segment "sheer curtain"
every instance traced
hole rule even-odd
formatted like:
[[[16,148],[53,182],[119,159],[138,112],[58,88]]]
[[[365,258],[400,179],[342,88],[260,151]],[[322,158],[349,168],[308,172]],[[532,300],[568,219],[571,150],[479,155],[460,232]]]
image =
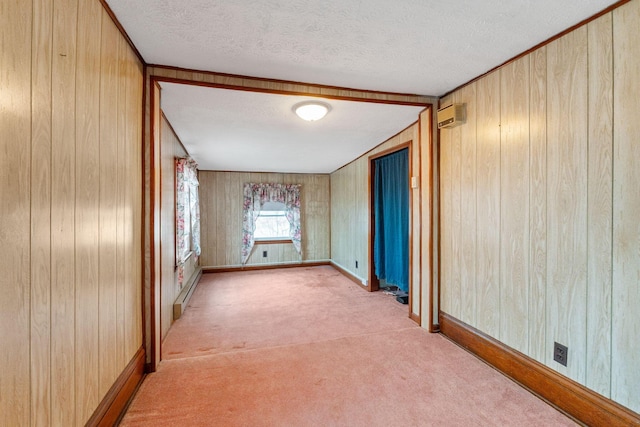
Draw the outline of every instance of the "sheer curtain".
[[[178,272],[178,282],[181,288],[184,277],[184,265],[190,253],[193,252],[196,262],[201,253],[200,240],[200,219],[199,196],[199,184],[197,176],[197,164],[192,158],[178,158],[176,161],[176,264]]]
[[[375,220],[374,231],[374,257],[375,273],[377,277],[397,286],[404,291],[408,291],[409,241],[409,187],[408,164],[408,150],[405,149],[380,158],[374,161],[374,216]]]
[[[242,254],[242,264],[246,263],[252,251],[255,241],[254,235],[256,220],[260,212],[262,205],[266,202],[275,202],[284,203],[286,210],[286,216],[290,226],[290,230],[289,235],[296,250],[301,258],[301,232],[300,209],[300,184],[247,183],[244,186],[243,211],[243,229]]]

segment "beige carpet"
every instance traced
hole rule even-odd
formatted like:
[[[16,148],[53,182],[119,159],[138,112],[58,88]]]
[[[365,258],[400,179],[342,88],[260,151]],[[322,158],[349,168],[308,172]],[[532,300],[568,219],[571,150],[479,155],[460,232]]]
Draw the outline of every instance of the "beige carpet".
[[[163,360],[157,372],[147,377],[122,421],[121,426],[567,426],[575,424],[563,415],[440,335],[428,333],[407,318],[407,308],[383,293],[367,293],[330,267],[301,268],[204,275],[183,317],[175,323],[163,344]]]

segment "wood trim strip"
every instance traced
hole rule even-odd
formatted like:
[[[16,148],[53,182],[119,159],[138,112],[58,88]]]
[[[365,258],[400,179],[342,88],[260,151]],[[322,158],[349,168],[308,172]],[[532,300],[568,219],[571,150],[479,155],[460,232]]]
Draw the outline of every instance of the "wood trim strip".
[[[412,313],[410,310],[409,318],[415,322],[419,325],[421,324],[421,316],[415,313]]]
[[[368,240],[367,245],[368,267],[367,265],[368,275],[365,287],[367,290],[371,292],[379,290],[379,279],[375,273],[374,254],[375,230],[375,215],[373,191],[374,191],[374,163],[375,158],[369,157],[367,160],[367,186],[368,208],[368,227],[367,232]],[[384,150],[388,152],[390,150]]]
[[[85,426],[114,426],[124,414],[130,401],[136,392],[144,377],[144,369],[146,357],[144,348],[141,347],[126,367],[112,386],[87,422]]]
[[[174,128],[162,109],[160,109],[160,112],[162,117],[166,122],[171,131],[180,145],[183,150],[189,155],[189,153]]]
[[[422,194],[423,190],[422,185],[423,167],[422,169],[423,158],[422,123],[421,117],[424,110],[418,114],[417,129],[416,133],[417,139],[417,179],[417,192],[411,185],[412,176],[410,179],[410,184],[412,195],[414,191],[417,193],[418,203],[418,211],[417,213],[420,226],[418,236],[418,261],[419,281],[417,285],[420,289],[420,295],[418,319],[417,324],[422,326],[423,306],[424,297],[425,290],[423,285],[424,281],[423,256],[423,237],[425,225],[423,222],[423,199]],[[413,235],[413,226],[411,230],[411,235]]]
[[[143,77],[142,79],[142,93],[143,97],[141,107],[141,130],[140,141],[141,147],[140,172],[141,178],[140,185],[141,202],[140,233],[140,253],[141,257],[140,274],[141,299],[140,301],[142,321],[141,325],[142,329],[142,339],[143,347],[146,347],[147,339],[147,326],[146,291],[146,268],[145,263],[146,237],[146,225],[147,219],[146,212],[146,169],[147,163],[145,151],[146,151],[145,141],[146,131],[146,106],[149,95],[148,91],[146,75],[146,65],[143,61],[142,66]]]
[[[413,155],[413,140],[410,140],[408,148],[408,181],[409,207],[409,254],[408,277],[409,294],[408,303],[408,317],[415,320],[418,325],[420,325],[420,309],[417,314],[413,312],[413,308],[415,293],[415,284],[413,279],[414,267],[414,220],[414,190],[411,185],[412,178],[414,174],[413,164],[414,160]],[[418,125],[414,129],[414,137],[417,136],[419,139],[419,133],[416,135],[419,131],[419,120],[415,123]],[[420,159],[418,156],[418,163],[420,163]]]
[[[331,173],[332,174],[344,168],[362,158],[369,155],[373,151],[377,149],[381,146],[392,140],[400,135],[404,132],[408,131],[412,127],[418,125],[419,119],[406,127],[402,130],[398,132],[394,135],[372,148],[365,153],[358,157],[341,166]],[[427,108],[431,107],[433,104],[428,104]]]
[[[254,240],[254,247],[255,245],[272,244],[291,244],[293,243],[291,239],[289,238],[290,239],[276,240]]]
[[[394,153],[403,149],[407,148],[411,151],[412,140],[407,140],[407,141],[395,146],[389,148],[383,151],[381,151],[371,155],[368,157],[369,161],[377,159]],[[413,123],[410,127],[415,125],[417,123]],[[410,170],[412,165],[409,165]],[[405,129],[406,130],[409,128]]]
[[[437,270],[438,277],[437,282],[433,284],[438,286],[438,290],[437,294],[438,300],[438,313],[441,313],[440,308],[442,306],[442,302],[440,296],[442,288],[442,284],[440,281],[442,274],[441,268],[442,262],[440,258],[442,243],[442,222],[440,218],[442,203],[441,199],[442,195],[440,185],[441,180],[440,177],[440,129],[436,128],[436,143],[438,148],[435,154],[436,155],[435,164],[439,170],[434,171],[433,177],[436,179],[435,185],[438,189],[437,193],[434,197],[434,204],[436,196],[438,199],[438,208],[433,210],[434,216],[437,212],[438,218],[433,229],[438,229],[438,238],[436,246],[433,247],[438,249],[438,253],[435,260],[437,264],[433,267]],[[441,332],[440,327],[440,315],[438,319],[434,319],[433,330],[432,332]],[[435,320],[439,321],[437,325],[435,324]],[[440,101],[438,101],[438,106],[440,105]]]
[[[300,90],[295,90],[264,88],[253,86],[247,86],[240,84],[218,83],[154,75],[151,75],[156,81],[163,82],[222,89],[263,93],[296,96],[304,96],[328,99],[358,102],[411,106],[425,106],[430,104],[426,101],[419,100],[411,101],[407,101],[395,99],[381,99],[366,97],[368,93],[363,90],[341,89],[335,89],[339,90],[364,93],[362,97],[325,93],[317,93]],[[257,79],[252,77],[237,77],[245,80]],[[301,83],[296,84],[309,87],[313,85]],[[269,82],[279,83],[277,80],[266,80]],[[389,96],[398,95],[389,93]],[[418,95],[408,95],[413,97]],[[427,97],[431,99],[436,97]],[[209,73],[214,75],[217,73]]]
[[[429,234],[428,247],[428,261],[430,276],[426,279],[427,283],[426,291],[429,296],[429,303],[427,316],[429,332],[439,332],[439,328],[434,319],[434,273],[434,230],[435,218],[434,220],[436,201],[434,198],[436,193],[434,188],[435,176],[434,163],[435,151],[435,147],[433,139],[433,106],[430,106],[422,112],[428,112],[429,117],[429,121],[426,125],[429,129],[427,142],[422,140],[422,131],[423,121],[421,112],[418,124],[418,134],[420,138],[419,146],[421,151],[424,144],[429,157],[428,192],[427,208],[429,212],[429,224],[421,224],[420,245],[422,252],[423,244],[422,237],[424,233],[424,227],[428,225]],[[423,205],[422,194],[423,190],[420,186],[420,218],[423,219]],[[422,158],[421,155],[419,164],[420,170],[419,175],[421,182],[424,171],[422,169]],[[420,261],[420,270],[423,271],[423,254],[421,252]],[[424,286],[421,290],[421,297],[424,298]],[[420,317],[425,316],[421,310]],[[421,277],[423,283],[426,281]]]
[[[290,263],[276,264],[269,264],[242,266],[228,266],[220,267],[208,266],[202,267],[202,273],[206,274],[228,272],[250,271],[267,270],[285,268],[307,267],[311,267],[331,265],[330,261],[315,261],[313,262]]]
[[[615,425],[640,426],[640,415],[556,372],[544,365],[492,338],[474,328],[443,312],[440,312],[440,329],[443,334],[456,343],[485,361],[544,400],[577,420],[590,426],[611,426]]]
[[[179,73],[191,73],[223,78],[224,79],[236,79],[259,83],[272,83],[285,85],[300,86],[322,90],[328,90],[354,92],[365,95],[374,96],[406,97],[421,98],[437,98],[433,96],[414,94],[389,92],[361,89],[349,88],[345,87],[302,82],[241,75],[183,68],[165,65],[149,64],[150,67],[172,71]],[[185,81],[194,84],[201,83],[197,81],[178,79],[163,80],[166,81],[180,83]],[[301,92],[299,94],[305,94],[325,97],[325,94]],[[404,104],[406,105],[425,105],[420,100],[415,103]],[[212,83],[201,82],[206,85],[210,85]],[[357,97],[353,100],[360,100],[361,98]],[[370,102],[377,102],[371,98]],[[386,102],[383,100],[376,100],[379,102]],[[245,89],[249,86],[240,86]]]
[[[146,66],[146,62],[137,48],[132,41],[122,25],[119,21],[115,14],[105,0],[99,0],[102,6],[113,22],[121,34],[127,42],[144,67]]]
[[[334,262],[332,260],[330,263],[331,266],[347,278],[361,287],[366,290],[368,290],[369,289],[365,286],[363,284],[359,278],[348,271]]]
[[[150,124],[149,143],[149,220],[148,228],[149,236],[149,263],[150,267],[149,288],[149,303],[150,341],[149,362],[146,369],[150,372],[155,372],[161,357],[161,341],[157,337],[161,319],[156,302],[161,296],[161,289],[157,289],[162,277],[156,277],[156,273],[161,273],[161,271],[156,272],[156,252],[161,253],[161,248],[156,251],[156,246],[162,244],[156,240],[160,237],[156,235],[156,217],[159,213],[160,200],[161,194],[157,194],[160,189],[156,187],[156,175],[162,172],[156,169],[156,159],[161,146],[156,134],[162,131],[160,117],[156,117],[156,111],[155,105],[161,101],[157,99],[156,92],[160,93],[161,89],[156,81],[150,78],[150,105],[149,120]],[[161,111],[159,107],[157,111]]]
[[[586,19],[549,38],[527,50],[511,58],[499,65],[457,87],[438,97],[443,98],[478,80],[495,71],[551,43],[556,40],[581,27],[616,9],[632,0],[621,0]]]

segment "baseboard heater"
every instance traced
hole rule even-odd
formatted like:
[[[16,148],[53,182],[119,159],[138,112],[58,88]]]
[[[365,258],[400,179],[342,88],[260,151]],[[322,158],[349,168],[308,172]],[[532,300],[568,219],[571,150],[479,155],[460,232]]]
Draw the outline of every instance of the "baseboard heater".
[[[197,268],[188,280],[174,303],[173,307],[173,311],[174,321],[180,318],[186,307],[194,291],[199,280],[202,275],[202,267],[197,267]]]

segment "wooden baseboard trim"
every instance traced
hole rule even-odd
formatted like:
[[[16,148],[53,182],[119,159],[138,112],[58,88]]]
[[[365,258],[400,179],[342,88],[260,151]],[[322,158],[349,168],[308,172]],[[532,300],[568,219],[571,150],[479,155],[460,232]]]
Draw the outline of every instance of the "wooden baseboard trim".
[[[369,289],[368,287],[363,284],[361,279],[354,275],[350,272],[339,265],[332,261],[331,260],[330,265],[337,270],[343,275],[364,289],[368,291]]]
[[[441,332],[450,339],[488,363],[544,400],[579,421],[589,426],[612,426],[616,425],[633,426],[640,426],[640,415],[613,401],[556,372],[544,365],[494,339],[472,327],[445,313],[440,312],[439,319]]]
[[[241,266],[206,267],[202,267],[202,274],[228,272],[247,271],[264,270],[285,268],[308,267],[323,266],[330,265],[330,261],[316,261],[312,262],[290,263],[257,265]]]
[[[180,318],[186,307],[196,287],[199,280],[202,275],[202,270],[199,266],[189,279],[183,289],[174,303],[173,307],[173,311],[174,321]]]
[[[146,356],[144,348],[140,348],[105,396],[85,425],[86,426],[97,426],[104,427],[116,425],[120,418],[124,413],[131,399],[144,377],[144,369]]]
[[[415,313],[410,313],[408,317],[419,325],[421,325],[421,316]]]

